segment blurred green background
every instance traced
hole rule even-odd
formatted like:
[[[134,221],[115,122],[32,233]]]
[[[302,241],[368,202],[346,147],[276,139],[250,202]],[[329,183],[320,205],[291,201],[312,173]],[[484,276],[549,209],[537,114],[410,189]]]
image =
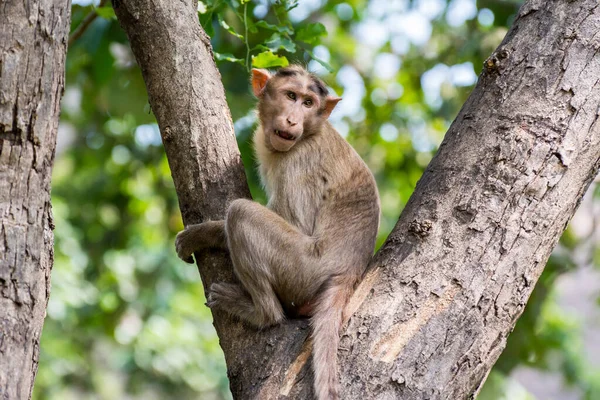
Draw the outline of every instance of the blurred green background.
[[[70,46],[67,59],[66,83],[52,187],[55,222],[55,264],[52,276],[52,291],[42,338],[40,362],[34,392],[34,399],[230,399],[224,362],[196,268],[179,261],[174,253],[173,236],[183,227],[172,180],[141,76],[126,39],[110,7],[101,7],[89,29]],[[378,180],[383,214],[378,246],[385,240],[423,171],[477,79],[483,62],[501,41],[521,2],[504,0],[433,0],[261,1],[212,0],[198,3],[199,20],[211,35],[253,195],[259,201],[265,201],[255,173],[249,139],[256,122],[248,82],[248,59],[261,66],[298,62],[319,74],[343,100],[332,115],[332,122],[364,158]],[[600,192],[594,184],[545,270],[524,313],[480,395],[480,399],[600,399],[600,262],[598,222],[600,215]],[[96,8],[92,0],[73,0],[72,31]]]

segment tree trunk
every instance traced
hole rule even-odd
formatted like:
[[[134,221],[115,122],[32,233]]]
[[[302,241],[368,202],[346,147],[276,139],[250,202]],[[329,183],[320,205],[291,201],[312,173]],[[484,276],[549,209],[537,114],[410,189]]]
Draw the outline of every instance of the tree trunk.
[[[9,1],[0,6],[0,399],[29,399],[38,364],[39,344],[50,287],[50,275],[53,259],[53,228],[50,200],[50,179],[53,164],[61,96],[64,83],[65,59],[70,20],[70,0],[39,0]]]
[[[498,357],[551,252],[600,165],[600,80],[600,8],[595,0],[551,1],[531,0],[524,5],[507,37],[485,64],[479,83],[449,130],[435,158],[428,167],[390,237],[371,263],[371,269],[348,305],[355,312],[343,334],[339,352],[343,398],[412,399],[458,399],[473,396]],[[128,35],[146,82],[151,105],[160,127],[186,224],[223,217],[228,201],[248,195],[231,121],[208,38],[199,26],[193,2],[114,0],[115,12]],[[305,366],[310,347],[304,343],[308,333],[307,321],[295,320],[258,333],[218,312],[213,316],[226,358],[233,396],[241,399],[310,398],[310,370]],[[231,267],[224,253],[202,254],[198,264],[205,287],[215,279],[231,279]]]

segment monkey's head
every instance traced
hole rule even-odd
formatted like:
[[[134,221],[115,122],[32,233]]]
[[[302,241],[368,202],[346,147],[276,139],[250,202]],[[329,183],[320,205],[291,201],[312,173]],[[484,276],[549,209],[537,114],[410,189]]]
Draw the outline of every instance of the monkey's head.
[[[283,152],[288,151],[297,143],[303,139],[319,132],[334,108],[341,98],[330,96],[323,82],[300,66],[294,65],[277,70],[274,75],[265,70],[257,69],[252,69],[252,86],[255,96],[259,99],[258,110],[267,148],[273,151]]]

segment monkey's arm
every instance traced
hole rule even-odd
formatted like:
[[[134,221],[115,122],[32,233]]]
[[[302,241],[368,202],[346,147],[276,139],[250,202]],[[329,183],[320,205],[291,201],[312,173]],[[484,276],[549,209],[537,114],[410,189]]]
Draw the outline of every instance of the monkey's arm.
[[[178,233],[175,242],[176,250],[179,258],[189,263],[193,263],[192,254],[196,251],[208,248],[227,249],[227,242],[223,219],[216,221],[208,221],[203,223],[188,226],[182,231]]]

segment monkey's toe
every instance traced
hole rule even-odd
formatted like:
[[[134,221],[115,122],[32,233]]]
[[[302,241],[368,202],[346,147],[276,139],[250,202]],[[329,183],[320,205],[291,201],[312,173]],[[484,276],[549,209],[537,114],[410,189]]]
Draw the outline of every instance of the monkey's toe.
[[[216,302],[211,298],[210,293],[208,297],[208,298],[205,304],[208,307],[212,309],[213,308],[216,306]]]
[[[218,301],[219,296],[220,295],[216,294],[211,290],[208,295],[206,303],[207,306],[212,309],[215,308],[217,308],[219,303],[219,299]]]

